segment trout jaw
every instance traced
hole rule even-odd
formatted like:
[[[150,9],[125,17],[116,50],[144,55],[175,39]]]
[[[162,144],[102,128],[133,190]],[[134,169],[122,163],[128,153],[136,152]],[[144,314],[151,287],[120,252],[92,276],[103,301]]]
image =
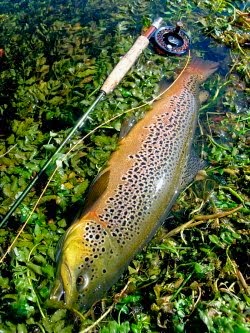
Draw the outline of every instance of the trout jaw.
[[[73,305],[76,301],[78,297],[77,291],[75,285],[76,287],[76,280],[74,276],[70,270],[66,262],[65,262],[60,265],[60,274],[62,282],[64,294],[64,302],[67,308],[72,308]]]
[[[78,253],[81,252],[78,246],[75,247],[76,244],[72,243],[72,247],[70,246],[65,250],[60,260],[58,271],[59,278],[63,292],[65,306],[68,308],[74,308],[78,309],[79,297],[84,288],[88,286],[89,280],[88,274],[80,269],[82,260]],[[73,261],[72,254],[74,252],[75,256]]]
[[[57,278],[54,284],[53,290],[51,292],[50,299],[56,301],[60,301],[64,293],[64,291],[62,283],[60,278]]]
[[[51,299],[58,302],[63,301],[64,301],[66,307],[68,308],[72,308],[72,306],[76,301],[78,297],[78,294],[76,289],[74,286],[76,285],[74,280],[67,265],[63,263],[59,265],[57,276],[54,286],[51,293],[50,298]]]

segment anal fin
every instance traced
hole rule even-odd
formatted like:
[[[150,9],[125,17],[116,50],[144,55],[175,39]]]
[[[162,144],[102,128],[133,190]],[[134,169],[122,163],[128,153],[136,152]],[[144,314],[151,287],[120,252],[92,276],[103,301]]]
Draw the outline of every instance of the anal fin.
[[[186,187],[189,183],[191,183],[193,179],[194,179],[198,172],[199,171],[205,168],[207,164],[204,160],[200,159],[196,152],[195,153],[195,149],[192,147],[190,151],[189,155],[186,162],[184,170],[181,181],[181,187],[182,189]]]

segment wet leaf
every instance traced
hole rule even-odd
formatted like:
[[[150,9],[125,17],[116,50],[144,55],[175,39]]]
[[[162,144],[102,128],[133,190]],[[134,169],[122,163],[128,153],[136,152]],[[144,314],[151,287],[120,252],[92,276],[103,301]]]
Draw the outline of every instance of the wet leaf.
[[[248,14],[243,1],[175,0],[166,3],[160,0],[112,1],[103,0],[55,1],[6,1],[0,2],[0,54],[4,49],[4,56],[0,56],[0,119],[1,123],[0,144],[0,176],[1,218],[67,135],[78,119],[94,101],[97,93],[105,79],[120,59],[131,47],[144,25],[150,26],[152,18],[160,13],[166,23],[174,25],[181,20],[192,41],[192,54],[220,62],[220,70],[203,87],[210,92],[210,98],[201,108],[200,115],[201,136],[197,130],[197,144],[208,163],[207,179],[190,187],[181,194],[164,226],[169,231],[193,218],[197,214],[207,216],[243,205],[241,210],[227,217],[206,220],[169,238],[165,229],[161,229],[145,251],[141,252],[131,264],[130,268],[106,296],[105,304],[97,304],[93,312],[96,320],[114,301],[114,294],[119,294],[129,278],[130,284],[123,298],[117,301],[113,310],[94,329],[105,332],[187,332],[206,331],[217,332],[249,332],[248,312],[249,298],[244,288],[239,288],[239,281],[235,273],[237,268],[248,283],[249,239],[248,229],[249,219],[249,114],[249,93]],[[71,312],[64,309],[46,308],[50,290],[56,271],[56,246],[82,202],[89,185],[117,146],[118,131],[124,118],[131,114],[124,115],[105,125],[74,149],[63,163],[61,159],[77,141],[96,126],[120,113],[152,99],[159,91],[158,84],[164,76],[170,83],[185,65],[186,58],[164,57],[158,55],[150,48],[146,48],[119,86],[96,107],[89,120],[65,147],[56,164],[59,168],[27,225],[1,268],[0,287],[0,332],[72,332],[92,324],[93,320],[89,316],[78,325]],[[40,183],[36,185],[0,232],[1,253],[5,252],[30,213],[54,168],[52,163]],[[151,108],[147,106],[132,112],[138,120]]]

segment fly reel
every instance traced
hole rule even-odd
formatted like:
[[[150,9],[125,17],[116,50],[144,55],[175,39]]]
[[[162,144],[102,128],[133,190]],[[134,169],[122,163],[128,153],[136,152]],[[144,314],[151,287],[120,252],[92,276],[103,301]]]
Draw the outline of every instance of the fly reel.
[[[190,40],[186,32],[182,29],[182,25],[179,21],[175,27],[171,26],[167,26],[161,27],[154,32],[150,38],[150,42],[151,42],[156,52],[161,55],[175,55],[180,56],[185,54],[189,50]]]

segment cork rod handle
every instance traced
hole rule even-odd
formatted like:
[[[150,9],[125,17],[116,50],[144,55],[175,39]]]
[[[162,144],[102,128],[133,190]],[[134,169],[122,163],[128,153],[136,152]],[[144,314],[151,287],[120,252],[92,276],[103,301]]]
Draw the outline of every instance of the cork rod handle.
[[[119,62],[114,68],[108,77],[101,88],[102,92],[103,91],[107,94],[111,93],[120,82],[138,58],[144,49],[148,46],[149,42],[148,38],[144,36],[139,36],[129,51],[123,56]]]
[[[133,65],[140,55],[144,49],[148,46],[150,37],[155,30],[158,29],[162,22],[162,18],[158,18],[158,19],[154,21],[152,25],[143,35],[139,36],[129,51],[123,56],[119,62],[112,71],[106,80],[100,90],[107,94],[111,93],[120,82]]]

